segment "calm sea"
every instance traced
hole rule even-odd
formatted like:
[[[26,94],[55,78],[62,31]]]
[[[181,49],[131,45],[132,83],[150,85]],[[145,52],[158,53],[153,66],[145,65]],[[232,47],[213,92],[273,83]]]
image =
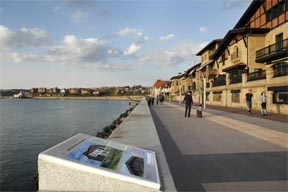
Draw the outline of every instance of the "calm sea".
[[[109,101],[87,100],[39,100],[25,99],[21,100],[5,99],[0,99],[0,122],[1,127],[0,132],[1,151],[0,155],[1,163],[1,191],[36,191],[36,186],[33,178],[37,172],[37,157],[39,153],[47,149],[80,132],[95,136],[98,130],[112,123],[113,120],[117,119],[120,114],[124,112],[130,107],[127,101]]]

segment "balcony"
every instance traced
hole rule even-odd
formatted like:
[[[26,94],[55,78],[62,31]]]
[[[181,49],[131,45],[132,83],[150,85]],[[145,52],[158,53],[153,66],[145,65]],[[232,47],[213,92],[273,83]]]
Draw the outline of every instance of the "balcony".
[[[288,57],[288,38],[284,40],[268,46],[264,48],[257,51],[256,52],[256,62],[269,62],[274,60],[279,59],[286,57]]]
[[[241,83],[242,81],[242,74],[238,74],[240,75],[234,75],[230,77],[230,84]]]
[[[221,75],[216,78],[215,79],[213,83],[213,87],[226,85],[226,75]]]
[[[241,55],[241,51],[237,51],[239,52],[235,52],[231,54],[231,60],[233,63],[237,63],[237,62],[241,61],[241,57],[242,59]]]
[[[258,70],[260,71],[253,72],[248,74],[248,79],[246,80],[250,81],[254,81],[257,80],[266,79],[266,71],[264,70]]]
[[[288,75],[288,63],[283,62],[281,63],[280,63],[276,65],[273,66],[273,77],[277,77],[286,76]]]

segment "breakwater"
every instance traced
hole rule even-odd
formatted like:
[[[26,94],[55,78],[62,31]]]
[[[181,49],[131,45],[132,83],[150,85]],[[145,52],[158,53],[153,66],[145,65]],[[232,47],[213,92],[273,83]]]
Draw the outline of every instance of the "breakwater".
[[[139,103],[140,102],[136,102],[133,106],[124,112],[125,113],[120,114],[120,116],[109,125],[104,127],[102,130],[97,132],[96,137],[104,138],[105,139],[109,137],[114,129],[116,129],[123,121],[133,110]]]

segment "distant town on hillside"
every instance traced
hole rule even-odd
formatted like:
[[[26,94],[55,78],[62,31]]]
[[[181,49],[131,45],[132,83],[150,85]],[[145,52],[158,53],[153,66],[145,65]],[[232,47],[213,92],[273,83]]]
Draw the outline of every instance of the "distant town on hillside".
[[[117,96],[138,95],[145,95],[150,93],[151,87],[144,87],[140,85],[135,85],[133,86],[106,87],[92,88],[57,88],[59,87],[47,88],[43,87],[27,89],[4,89],[0,90],[1,97],[19,97],[17,98],[26,97],[39,97],[68,96]]]

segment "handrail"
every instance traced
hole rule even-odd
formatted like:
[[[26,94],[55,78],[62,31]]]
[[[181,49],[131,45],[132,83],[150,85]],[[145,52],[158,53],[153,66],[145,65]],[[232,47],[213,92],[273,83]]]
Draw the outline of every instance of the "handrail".
[[[263,57],[268,56],[283,50],[287,50],[288,48],[288,38],[286,39],[281,41],[270,45],[261,49],[256,51],[256,59],[262,58]]]

